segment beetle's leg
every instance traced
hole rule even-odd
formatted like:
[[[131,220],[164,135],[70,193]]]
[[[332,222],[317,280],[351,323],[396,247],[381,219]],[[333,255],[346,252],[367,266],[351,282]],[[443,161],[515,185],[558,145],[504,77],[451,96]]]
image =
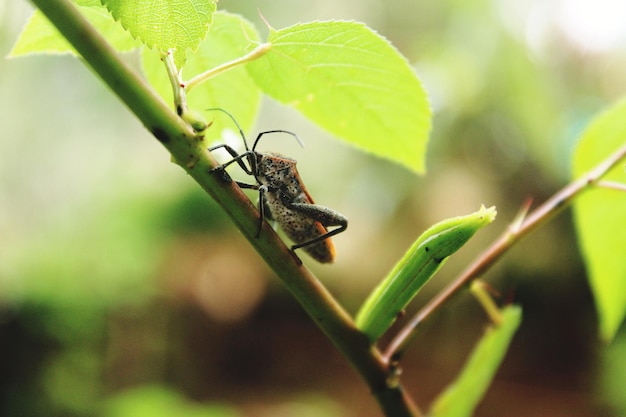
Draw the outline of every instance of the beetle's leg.
[[[265,194],[268,190],[268,187],[265,185],[261,185],[257,187],[259,194],[258,208],[259,210],[259,221],[256,236],[257,239],[260,235],[265,217],[267,216],[265,212],[268,207],[265,198]]]
[[[258,238],[260,235],[264,219],[267,218],[271,220],[272,218],[267,206],[264,195],[268,190],[267,186],[263,185],[259,186],[258,184],[250,184],[237,181],[236,182],[238,186],[243,189],[251,189],[259,191],[259,200],[258,204],[259,216],[259,221],[257,231],[254,237]],[[266,215],[266,210],[268,212]]]
[[[237,181],[236,180],[237,185],[241,188],[245,189],[249,189],[258,190],[259,188],[259,186],[255,184],[250,184]]]
[[[258,208],[259,212],[259,219],[258,228],[255,237],[258,238],[261,232],[264,219],[273,220],[271,213],[265,199],[264,194],[268,191],[268,187],[264,185],[252,184],[245,183],[237,181],[236,182],[238,186],[243,189],[249,189],[258,190],[259,192]]]
[[[209,153],[217,149],[224,148],[233,158],[233,159],[219,166],[212,169],[211,172],[219,170],[224,170],[228,166],[235,162],[249,175],[255,175],[253,174],[255,167],[248,168],[243,161],[247,157],[254,154],[253,152],[247,151],[239,155],[236,150],[226,144],[221,144],[208,148]]]
[[[266,217],[267,203],[266,205],[264,194],[268,190],[267,186],[263,185],[253,184],[244,183],[237,181],[238,187],[245,189],[253,189],[259,191],[259,200],[258,204],[259,216],[259,221],[257,231],[254,237],[258,238],[260,235],[263,223],[263,221]],[[267,217],[271,219],[271,214],[270,216],[268,212]]]
[[[336,211],[326,207],[314,204],[298,203],[293,203],[288,206],[295,211],[304,214],[308,217],[321,223],[324,227],[333,226],[338,226],[338,227],[322,235],[301,243],[292,246],[292,251],[296,249],[315,244],[338,234],[346,230],[348,223],[348,219],[344,216]]]

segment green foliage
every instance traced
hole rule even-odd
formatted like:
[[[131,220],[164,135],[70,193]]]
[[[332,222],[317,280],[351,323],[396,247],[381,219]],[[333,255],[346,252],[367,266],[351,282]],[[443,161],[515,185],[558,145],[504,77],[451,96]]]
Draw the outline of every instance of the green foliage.
[[[235,116],[245,131],[250,127],[258,110],[260,97],[259,88],[281,102],[293,106],[321,127],[363,150],[398,163],[416,172],[425,172],[424,162],[431,115],[427,97],[419,80],[406,60],[389,42],[361,23],[340,21],[303,23],[279,31],[272,30],[268,40],[270,47],[268,53],[247,63],[247,74],[242,65],[216,77],[205,80],[189,94],[188,104],[192,111],[221,106]],[[188,76],[199,75],[221,64],[237,59],[252,49],[259,36],[252,24],[239,16],[223,13],[214,14],[216,2],[207,0],[189,0],[181,2],[140,0],[136,1],[102,0],[112,15],[134,37],[156,51],[144,51],[143,67],[150,82],[167,101],[171,103],[172,91],[160,56],[171,48],[174,52],[174,64]],[[75,52],[39,12],[35,13],[10,54],[16,56],[38,52]],[[81,2],[90,7],[79,7],[81,11],[116,49],[124,51],[137,47],[137,42],[125,33],[94,0]],[[227,122],[218,117],[207,134],[215,138],[220,135]]]
[[[602,339],[611,340],[614,336],[626,314],[626,257],[624,253],[626,246],[626,229],[624,225],[626,218],[626,192],[596,187],[574,200],[575,219],[581,248],[586,262],[589,278],[600,320],[600,331]],[[621,101],[594,119],[584,133],[578,144],[574,157],[573,176],[578,177],[593,167],[619,148],[626,144],[626,101]],[[626,184],[626,172],[623,164],[619,164],[602,179]]]
[[[487,209],[483,206],[477,212],[464,216],[460,216],[444,220],[432,226],[420,236],[387,276],[370,295],[357,314],[356,321],[357,327],[367,335],[372,342],[376,341],[391,325],[398,315],[415,296],[426,282],[440,269],[450,255],[458,250],[480,229],[489,224],[495,219],[496,213],[495,206]]]
[[[264,92],[281,102],[293,106],[316,123],[337,136],[375,155],[391,159],[417,172],[424,172],[424,158],[427,139],[430,128],[430,110],[426,95],[418,79],[405,59],[383,38],[361,23],[340,21],[306,23],[271,32],[268,41],[273,46],[267,54],[247,66],[250,73]]]
[[[137,0],[133,1],[121,0],[102,0],[115,19],[136,38],[140,39],[149,47],[165,53],[170,49],[174,50],[175,63],[179,68],[184,65],[188,50],[195,51],[208,32],[216,6],[217,0]]]
[[[502,322],[498,325],[493,325],[489,327],[475,348],[458,377],[434,402],[428,415],[432,417],[468,417],[472,415],[475,408],[483,397],[508,349],[513,336],[521,323],[522,311],[520,307],[512,305],[505,308],[501,311]]]
[[[260,104],[260,91],[243,67],[241,66],[202,83],[188,93],[187,102],[191,109],[201,110],[218,107],[226,109],[235,116],[244,131],[252,126]],[[195,76],[213,67],[243,55],[253,42],[259,39],[259,35],[252,24],[240,16],[223,12],[214,13],[211,30],[196,52],[188,57],[184,69],[185,76]],[[144,50],[142,62],[145,74],[150,82],[167,102],[172,102],[172,90],[162,61],[159,55],[150,50]],[[210,129],[205,132],[207,139],[217,139],[225,127],[234,131],[236,128],[228,118],[213,113],[207,116],[209,123],[213,122]]]
[[[95,328],[95,323],[86,323],[94,318],[89,316],[88,311],[101,311],[113,305],[122,305],[142,303],[152,295],[153,289],[149,283],[158,267],[151,261],[161,253],[163,243],[156,239],[160,232],[156,219],[146,214],[146,207],[156,201],[142,201],[138,199],[129,201],[111,201],[115,198],[108,195],[109,201],[101,201],[84,218],[76,217],[72,223],[61,222],[45,232],[58,242],[54,246],[40,244],[36,239],[24,243],[29,249],[15,247],[14,269],[20,274],[7,271],[4,275],[3,290],[13,296],[52,309],[46,314],[59,338],[63,338],[62,332],[78,332],[83,326],[87,332],[90,326]],[[75,314],[83,308],[82,314]]]
[[[35,10],[11,51],[8,57],[16,57],[28,54],[39,53],[66,53],[77,54],[75,50],[49,21],[43,15],[39,10]],[[117,51],[128,51],[140,47],[140,42],[134,39],[116,22],[112,20],[111,16],[105,8],[99,4],[85,6],[77,6],[83,15],[111,44]]]
[[[214,405],[204,405],[191,402],[176,392],[161,386],[145,386],[126,391],[113,397],[106,402],[98,415],[102,417],[166,417],[175,416],[198,417],[236,417],[241,414],[228,406]]]
[[[599,359],[598,368],[599,383],[594,397],[613,406],[611,414],[621,416],[626,415],[626,396],[624,396],[624,377],[626,373],[626,335],[624,332],[619,332],[616,336],[612,343],[603,350]]]

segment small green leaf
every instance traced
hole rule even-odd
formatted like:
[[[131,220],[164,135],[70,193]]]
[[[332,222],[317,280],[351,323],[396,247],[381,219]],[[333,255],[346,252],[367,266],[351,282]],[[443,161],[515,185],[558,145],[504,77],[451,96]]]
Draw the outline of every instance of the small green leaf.
[[[65,53],[78,55],[75,50],[39,10],[35,10],[8,56],[15,57],[36,53],[61,54]],[[98,30],[116,50],[123,52],[137,48],[141,44],[132,38],[119,24],[113,20],[109,12],[102,5],[93,1],[86,3],[90,6],[76,6],[82,15]]]
[[[426,94],[418,78],[406,60],[389,42],[360,22],[329,21],[300,24],[284,29],[271,32],[268,41],[272,46],[268,53],[247,65],[248,70],[263,91],[279,101],[295,107],[314,122],[335,135],[360,148],[376,155],[392,160],[418,172],[424,172],[424,159],[430,124],[431,114]]]
[[[187,100],[190,109],[201,112],[208,108],[220,107],[233,114],[244,131],[252,127],[260,102],[260,92],[243,66],[230,70],[200,84],[188,93]],[[210,32],[194,54],[190,55],[182,73],[189,78],[214,67],[244,55],[250,49],[251,41],[258,40],[259,36],[252,24],[240,16],[217,11]],[[145,49],[143,55],[143,69],[149,81],[167,102],[173,103],[172,89],[163,63],[155,52]],[[220,137],[224,128],[237,131],[232,122],[222,113],[203,114],[211,125],[205,132],[207,142]]]
[[[456,380],[434,401],[429,414],[430,417],[467,417],[471,416],[475,408],[483,397],[508,349],[513,336],[521,323],[522,311],[518,306],[508,306],[501,311],[502,317],[502,323],[497,327],[493,325],[489,327],[475,348]]]
[[[205,37],[212,21],[212,16],[215,11],[217,0],[102,0],[103,4],[108,8],[115,19],[120,21],[123,27],[127,29],[134,37],[140,39],[149,47],[165,53],[170,49],[174,50],[174,60],[177,67],[181,68],[185,62],[188,49],[194,51]]]
[[[496,216],[495,206],[487,209],[483,205],[477,212],[444,220],[432,226],[424,232],[420,236],[387,276],[374,290],[361,307],[356,317],[356,324],[359,329],[368,336],[370,341],[375,342],[391,325],[399,314],[416,295],[422,287],[441,267],[449,257],[463,246],[478,230],[492,222]]]
[[[600,335],[605,340],[611,340],[622,322],[626,312],[626,192],[596,187],[578,197],[574,203],[575,220],[579,241],[586,264],[589,279],[600,321]],[[592,168],[626,143],[626,100],[623,100],[595,118],[584,133],[577,146],[573,163],[573,176],[577,177]],[[626,184],[626,173],[624,164],[619,164],[602,179]]]

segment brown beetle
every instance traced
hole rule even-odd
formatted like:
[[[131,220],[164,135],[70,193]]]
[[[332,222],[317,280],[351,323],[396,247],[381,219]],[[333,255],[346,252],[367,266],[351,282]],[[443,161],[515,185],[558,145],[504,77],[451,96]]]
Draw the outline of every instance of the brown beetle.
[[[260,234],[264,218],[277,221],[287,236],[296,243],[291,247],[292,252],[300,247],[320,263],[331,263],[335,257],[335,250],[330,238],[346,230],[348,222],[347,218],[334,210],[316,204],[306,188],[297,170],[295,160],[276,153],[256,151],[256,146],[263,135],[280,132],[292,135],[302,146],[302,142],[295,133],[283,130],[272,130],[259,133],[251,149],[248,148],[246,138],[234,117],[224,109],[215,108],[207,110],[222,111],[230,117],[237,127],[245,145],[246,151],[240,154],[226,143],[209,148],[209,152],[223,148],[234,158],[211,171],[224,171],[226,167],[235,162],[248,174],[255,178],[256,184],[238,183],[239,187],[258,190],[260,218],[257,238]],[[337,226],[337,228],[329,231],[329,226]],[[249,167],[243,162],[246,158]]]

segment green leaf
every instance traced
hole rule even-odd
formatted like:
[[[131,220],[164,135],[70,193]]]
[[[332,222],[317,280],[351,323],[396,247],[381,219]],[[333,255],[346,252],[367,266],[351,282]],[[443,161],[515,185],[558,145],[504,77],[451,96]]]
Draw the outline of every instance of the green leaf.
[[[102,7],[102,4],[100,0],[71,0],[71,1],[80,6],[87,6],[91,7],[94,6],[98,7]]]
[[[434,401],[429,414],[430,417],[467,417],[471,416],[475,408],[483,397],[508,349],[513,336],[521,323],[522,311],[518,306],[508,306],[501,311],[502,317],[502,323],[496,327],[492,325],[487,330],[475,348],[456,380]]]
[[[314,122],[340,138],[366,151],[399,163],[417,172],[424,172],[424,159],[430,124],[431,115],[427,97],[416,75],[404,57],[386,40],[361,23],[340,21],[302,23],[285,29],[271,32],[268,41],[272,46],[268,53],[247,65],[248,70],[262,90],[279,101],[295,107]]]
[[[177,67],[181,68],[185,62],[188,49],[194,51],[205,37],[212,21],[212,16],[215,11],[217,0],[102,0],[113,16],[117,20],[136,38],[140,39],[149,47],[165,53],[170,49],[174,50],[174,60]]]
[[[234,409],[224,405],[193,403],[179,393],[167,387],[158,385],[145,385],[129,389],[116,394],[106,399],[103,403],[102,409],[98,416],[105,417],[167,417],[174,416],[197,417],[236,417],[242,415]]]
[[[260,104],[260,91],[248,74],[243,66],[229,70],[197,86],[187,94],[187,101],[191,110],[202,111],[208,108],[221,107],[233,114],[244,131],[252,126]],[[240,16],[217,11],[210,32],[194,54],[189,56],[183,72],[188,77],[194,76],[220,64],[242,56],[250,49],[251,41],[260,39],[252,24]],[[149,81],[167,102],[173,102],[171,86],[163,63],[154,51],[144,49],[143,60],[144,71]],[[223,114],[214,112],[205,115],[212,124],[204,133],[208,143],[220,137],[224,128],[236,131],[236,126]]]
[[[356,324],[359,329],[368,336],[370,341],[375,342],[392,324],[400,313],[417,294],[423,286],[441,267],[449,257],[458,250],[480,229],[489,224],[495,219],[496,213],[495,206],[487,209],[483,205],[477,212],[444,220],[432,226],[424,232],[420,236],[387,276],[374,290],[361,307],[356,317]]]
[[[35,10],[8,56],[15,57],[36,53],[71,54],[78,55],[75,50],[39,10]],[[98,30],[117,51],[129,51],[138,47],[140,43],[132,38],[119,24],[113,20],[109,12],[102,6],[92,0],[81,2],[89,6],[76,6],[82,15]]]
[[[600,321],[600,335],[605,340],[612,340],[622,321],[626,312],[626,192],[596,187],[578,197],[574,203],[575,220],[579,241],[586,264],[589,279]],[[586,130],[578,143],[573,162],[573,176],[577,177],[589,170],[626,143],[626,101],[625,99],[595,118]],[[626,184],[626,172],[623,164],[619,164],[602,179]]]

